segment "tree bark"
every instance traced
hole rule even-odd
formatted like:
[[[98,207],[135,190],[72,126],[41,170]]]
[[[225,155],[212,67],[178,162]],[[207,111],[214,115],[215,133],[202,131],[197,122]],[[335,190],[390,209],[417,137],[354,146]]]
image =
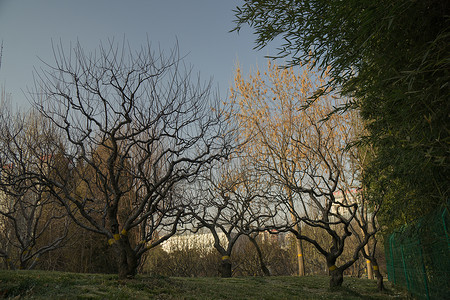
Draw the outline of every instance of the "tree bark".
[[[221,277],[224,278],[228,278],[232,277],[232,266],[230,258],[226,256],[225,255],[222,259],[221,270]]]
[[[131,247],[128,240],[128,236],[121,236],[121,239],[115,243],[116,245],[117,256],[118,264],[118,275],[119,279],[128,279],[132,278],[137,274],[138,262],[138,258],[136,254]]]
[[[343,269],[339,268],[335,265],[337,257],[333,256],[331,254],[327,256],[327,266],[329,270],[330,280],[330,288],[333,288],[342,286],[343,280]]]
[[[379,291],[383,291],[385,288],[384,289],[383,277],[380,271],[379,272],[379,267],[377,262],[375,258],[372,258],[371,260],[373,267],[374,272],[377,279],[377,287]]]
[[[373,272],[371,260],[366,260],[367,273],[368,279],[374,279],[373,274]],[[364,247],[365,252],[368,253],[369,253],[369,246],[367,243]]]
[[[119,260],[118,265],[118,273],[119,279],[128,279],[132,278],[136,275],[137,271],[137,259],[133,256],[128,254],[124,251],[121,251]]]
[[[298,276],[305,276],[303,252],[302,244],[301,240],[296,237],[296,242],[297,256],[298,272]],[[296,223],[297,219],[295,215],[291,212],[291,217],[292,221],[295,225],[294,224],[294,229],[298,234],[299,236],[301,233],[300,229],[301,230],[300,226]],[[290,207],[294,207],[292,192],[292,190],[288,188],[289,202]]]
[[[262,252],[258,244],[254,238],[250,236],[249,237],[249,238],[252,243],[255,247],[257,252],[260,264],[262,271],[263,272],[265,276],[271,276],[269,269],[267,268],[265,264],[262,256]]]
[[[343,271],[339,269],[341,268],[337,268],[333,270],[330,269],[330,288],[333,288],[342,286],[343,280]],[[335,265],[334,267],[336,267]]]
[[[302,241],[301,240],[297,238],[296,241],[297,255],[298,267],[299,271],[298,275],[301,276],[305,276],[304,258],[303,253]],[[296,223],[295,228],[300,234],[300,229],[298,225]]]
[[[376,270],[375,273],[375,275],[377,279],[377,287],[379,291],[384,291],[385,287],[384,289],[383,277],[381,273],[380,274],[379,270]]]

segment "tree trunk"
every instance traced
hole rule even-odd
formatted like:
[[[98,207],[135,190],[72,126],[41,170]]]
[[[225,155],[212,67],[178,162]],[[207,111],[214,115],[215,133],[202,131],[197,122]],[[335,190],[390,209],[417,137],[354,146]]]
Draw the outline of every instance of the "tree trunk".
[[[4,262],[5,264],[6,270],[14,270],[16,269],[15,266],[10,258],[6,255],[4,258]]]
[[[295,236],[296,240],[297,257],[298,271],[298,275],[300,276],[304,276],[305,274],[304,261],[302,244],[301,240],[296,237],[298,236]],[[297,223],[297,219],[295,215],[291,212],[291,217],[292,221],[295,225],[294,224],[294,229],[298,234],[299,236],[301,233],[301,229],[299,225]],[[287,189],[289,196],[289,203],[291,207],[294,207],[293,198],[291,189]]]
[[[375,258],[372,258],[371,260],[373,267],[374,272],[377,279],[377,287],[379,291],[383,291],[384,289],[383,277],[380,271],[379,272],[379,267],[377,262]]]
[[[133,278],[137,274],[138,262],[138,258],[133,250],[129,244],[128,237],[124,236],[121,236],[121,239],[115,243],[117,253],[118,269],[118,275],[119,279],[126,279]]]
[[[254,238],[250,236],[249,237],[249,238],[252,243],[255,247],[259,258],[260,265],[264,275],[267,276],[271,276],[269,269],[267,268],[265,264],[262,256],[262,252],[258,244]]]
[[[221,272],[221,277],[224,278],[228,278],[232,277],[232,265],[229,256],[224,256],[222,257]]]
[[[19,270],[25,270],[29,269],[27,267],[27,261],[25,261],[21,260],[19,264]]]
[[[304,262],[303,251],[302,242],[301,240],[297,238],[296,240],[297,256],[299,273],[297,274],[300,276],[305,276],[305,271]],[[298,228],[300,227],[298,225],[294,225]],[[300,232],[299,230],[298,232]]]
[[[127,279],[132,278],[136,275],[137,271],[137,260],[135,256],[134,255],[130,255],[125,251],[121,251],[120,256],[119,254],[118,269],[118,275],[119,279]]]
[[[383,278],[382,274],[378,271],[380,270],[376,270],[375,273],[375,275],[377,279],[377,287],[379,291],[384,291],[384,287]]]
[[[330,269],[330,288],[333,288],[342,286],[343,280],[343,271],[339,269],[341,268],[337,268],[333,270]],[[334,267],[336,267],[335,265]]]
[[[337,257],[336,257],[332,255],[328,255],[327,258],[327,266],[329,270],[330,280],[330,288],[333,288],[342,286],[343,280],[343,269],[337,267],[335,264]]]
[[[368,279],[374,279],[373,274],[373,272],[371,260],[366,260],[367,273]],[[369,250],[369,246],[367,243],[364,247],[365,254],[366,253],[370,253]]]

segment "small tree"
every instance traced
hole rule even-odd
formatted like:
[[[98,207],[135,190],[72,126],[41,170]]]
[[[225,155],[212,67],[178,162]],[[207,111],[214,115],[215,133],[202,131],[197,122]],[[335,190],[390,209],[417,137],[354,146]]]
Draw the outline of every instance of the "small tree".
[[[205,228],[212,234],[214,241],[214,246],[222,257],[221,273],[222,277],[232,277],[232,263],[231,256],[233,252],[233,248],[236,244],[241,236],[249,236],[249,237],[265,228],[265,221],[270,220],[273,215],[275,215],[274,208],[269,205],[266,197],[267,185],[262,184],[254,172],[242,165],[233,165],[232,160],[210,173],[199,186],[199,189],[195,191],[198,202],[194,202],[190,207],[190,213],[193,217],[194,221],[194,232]]]
[[[51,126],[32,112],[26,114],[22,113],[12,114],[10,102],[2,101],[0,105],[0,226],[0,256],[4,258],[6,268],[33,269],[41,256],[64,245],[68,231],[69,219],[66,212],[50,193],[46,187],[40,184],[36,177],[30,174],[38,174],[52,178],[51,168],[60,168],[60,173],[68,170],[55,156],[55,148],[51,145],[58,140],[53,131]]]
[[[98,52],[86,53],[79,44],[65,53],[61,46],[55,47],[55,64],[38,73],[32,100],[43,117],[60,131],[63,142],[59,149],[62,157],[72,164],[71,172],[65,175],[56,168],[50,170],[57,175],[52,177],[41,174],[32,174],[64,206],[74,222],[84,229],[103,235],[115,251],[120,278],[134,276],[144,253],[166,240],[176,232],[177,226],[184,212],[184,202],[175,197],[174,186],[191,180],[211,163],[228,155],[228,138],[215,102],[210,100],[210,85],[202,86],[199,81],[191,83],[191,70],[184,68],[177,51],[154,53],[148,44],[135,52],[125,46],[111,42],[105,46],[101,45]],[[75,179],[77,184],[70,184]]]
[[[377,279],[377,286],[380,291],[384,290],[383,277],[381,273],[379,264],[375,255],[376,253],[378,240],[375,234],[380,230],[377,218],[379,210],[382,209],[384,200],[384,190],[377,184],[374,186],[369,183],[380,183],[384,180],[372,180],[366,177],[372,177],[376,174],[367,174],[365,165],[366,166],[374,153],[373,149],[370,147],[359,146],[361,147],[352,147],[351,152],[355,158],[354,161],[362,171],[361,177],[365,184],[364,188],[359,191],[359,195],[353,195],[358,199],[359,209],[356,221],[359,223],[352,230],[354,234],[359,241],[363,240],[366,236],[370,237],[365,246],[361,250],[362,255],[366,259],[368,278],[373,280],[373,274],[374,272]],[[378,195],[374,199],[373,195]]]

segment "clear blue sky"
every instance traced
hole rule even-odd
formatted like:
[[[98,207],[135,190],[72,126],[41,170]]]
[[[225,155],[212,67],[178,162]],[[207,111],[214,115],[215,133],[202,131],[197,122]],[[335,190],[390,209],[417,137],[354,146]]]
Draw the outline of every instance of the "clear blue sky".
[[[181,54],[187,54],[186,62],[190,64],[199,72],[203,81],[213,77],[214,85],[219,87],[221,97],[225,98],[233,78],[233,73],[237,60],[244,71],[257,66],[264,67],[266,63],[264,56],[268,54],[274,54],[275,50],[270,48],[259,51],[253,50],[255,37],[247,26],[239,34],[232,32],[234,16],[232,10],[243,2],[232,0],[0,0],[0,42],[3,41],[3,53],[0,74],[0,84],[12,97],[13,103],[23,106],[29,106],[24,94],[33,84],[32,69],[43,67],[41,60],[53,63],[51,41],[61,42],[66,46],[70,43],[78,40],[86,50],[93,50],[98,47],[99,43],[113,37],[120,40],[124,37],[133,45],[145,43],[147,35],[153,46],[160,45],[162,49],[171,49],[178,39]]]

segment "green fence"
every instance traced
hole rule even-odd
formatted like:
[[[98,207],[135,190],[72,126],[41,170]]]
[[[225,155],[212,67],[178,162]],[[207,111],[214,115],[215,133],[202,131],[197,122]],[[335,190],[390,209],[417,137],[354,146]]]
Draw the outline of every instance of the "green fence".
[[[405,226],[396,231],[385,240],[385,246],[388,276],[389,280],[394,284],[406,287],[417,299],[450,299],[450,247],[449,232],[450,216],[447,208],[437,211],[420,219],[414,224],[409,226]]]

